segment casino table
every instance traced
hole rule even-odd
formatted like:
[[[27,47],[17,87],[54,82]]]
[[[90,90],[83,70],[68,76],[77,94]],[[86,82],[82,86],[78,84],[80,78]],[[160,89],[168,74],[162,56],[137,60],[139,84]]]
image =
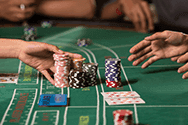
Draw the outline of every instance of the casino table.
[[[146,34],[121,30],[117,30],[97,28],[89,28],[78,26],[80,27],[57,27],[45,28],[37,27],[37,33],[39,38],[36,41],[44,42],[58,46],[62,50],[80,54],[87,59],[85,62],[93,62],[98,63],[97,79],[98,85],[79,89],[67,88],[57,88],[50,83],[42,74],[17,59],[0,59],[0,73],[11,73],[18,74],[18,79],[11,83],[0,82],[0,124],[3,125],[79,125],[113,125],[113,118],[112,111],[120,109],[127,109],[133,111],[134,124],[165,125],[184,125],[188,124],[188,81],[183,79],[182,78],[182,74],[177,73],[177,69],[182,65],[167,59],[160,60],[154,63],[146,69],[141,69],[141,65],[137,66],[132,66],[132,63],[127,60],[127,58],[130,54],[129,49],[134,45],[150,34]],[[101,92],[112,92],[114,91],[136,91],[145,102],[145,104],[133,104],[113,105],[109,105],[105,102]],[[118,88],[112,88],[106,87],[105,80],[105,57],[120,58],[121,60],[121,75],[122,87]],[[41,94],[67,94],[69,101],[69,105],[65,107],[38,107],[39,98]],[[0,28],[0,38],[11,38],[20,39],[23,34],[23,27],[11,27],[7,28]],[[94,44],[86,47],[78,47],[76,44],[78,38],[90,38]]]

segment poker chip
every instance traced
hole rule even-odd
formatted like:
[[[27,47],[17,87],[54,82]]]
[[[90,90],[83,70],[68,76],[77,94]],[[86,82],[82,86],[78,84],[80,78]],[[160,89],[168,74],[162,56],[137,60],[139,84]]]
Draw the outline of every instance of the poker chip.
[[[84,39],[78,39],[77,41],[77,45],[80,47],[82,47],[90,45],[92,43],[91,39],[87,38],[88,39],[82,38]]]
[[[87,86],[85,78],[86,75],[85,72],[75,69],[71,69],[69,75],[69,85],[70,87],[75,89],[76,88],[82,88]]]
[[[53,23],[52,21],[44,21],[41,23],[41,27],[46,28],[48,28],[52,27]]]
[[[24,36],[23,34],[22,39],[27,40],[25,41],[34,40],[37,38],[37,29],[34,27],[25,27],[24,30]]]
[[[115,110],[117,111],[113,111],[114,125],[132,125],[134,120],[133,119],[133,112],[129,110]]]
[[[112,58],[107,58],[109,59],[105,59],[105,74],[106,82],[106,86],[112,88],[120,87],[121,85],[121,69],[120,65],[121,61],[120,59]]]
[[[76,69],[80,71],[82,71],[82,69],[83,61],[87,59],[83,58],[81,59],[73,59],[71,63],[71,65],[72,69]]]
[[[82,70],[83,68],[83,70],[86,74],[86,82],[88,86],[92,86],[97,85],[97,76],[96,78],[97,74],[98,63],[83,63]]]
[[[69,87],[69,81],[68,77],[70,69],[70,62],[71,64],[70,57],[67,55],[69,54],[53,54],[53,57],[55,61],[55,69],[56,71],[54,75],[55,86],[59,88]]]

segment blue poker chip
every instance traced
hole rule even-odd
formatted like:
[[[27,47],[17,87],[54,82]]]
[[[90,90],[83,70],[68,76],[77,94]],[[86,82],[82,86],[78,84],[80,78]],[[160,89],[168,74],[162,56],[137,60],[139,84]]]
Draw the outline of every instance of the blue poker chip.
[[[67,94],[62,94],[64,95],[60,94],[43,94],[41,95],[40,96],[40,97],[38,105],[41,106],[58,106],[67,105]]]

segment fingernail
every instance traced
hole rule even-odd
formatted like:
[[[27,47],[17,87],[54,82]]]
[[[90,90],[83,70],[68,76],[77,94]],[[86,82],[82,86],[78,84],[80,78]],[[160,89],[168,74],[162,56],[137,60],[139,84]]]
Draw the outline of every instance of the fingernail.
[[[182,78],[185,79],[185,76],[183,74]]]
[[[180,60],[178,58],[177,63],[180,63]]]
[[[147,37],[145,37],[145,39],[149,39],[151,37],[149,36]]]
[[[178,69],[178,73],[181,73],[180,69]]]

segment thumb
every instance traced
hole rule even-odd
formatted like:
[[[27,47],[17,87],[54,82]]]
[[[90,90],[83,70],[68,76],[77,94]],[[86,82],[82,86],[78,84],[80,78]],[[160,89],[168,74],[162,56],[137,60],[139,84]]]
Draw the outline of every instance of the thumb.
[[[69,57],[74,58],[80,59],[83,58],[82,55],[74,53],[66,52],[65,53],[69,54]]]
[[[47,50],[48,50],[55,53],[62,54],[65,52],[61,50],[57,47],[57,46],[49,44],[47,44]]]

